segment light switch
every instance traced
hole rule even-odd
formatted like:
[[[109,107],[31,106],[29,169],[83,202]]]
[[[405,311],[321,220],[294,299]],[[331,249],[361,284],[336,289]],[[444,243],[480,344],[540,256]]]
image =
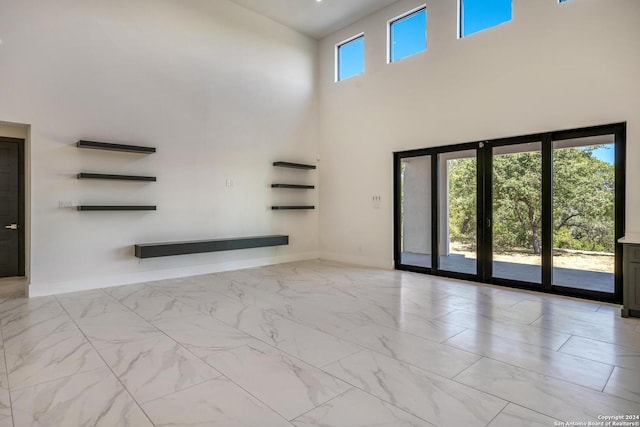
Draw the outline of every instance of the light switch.
[[[381,196],[373,196],[372,199],[372,201],[374,209],[379,209],[381,206]]]

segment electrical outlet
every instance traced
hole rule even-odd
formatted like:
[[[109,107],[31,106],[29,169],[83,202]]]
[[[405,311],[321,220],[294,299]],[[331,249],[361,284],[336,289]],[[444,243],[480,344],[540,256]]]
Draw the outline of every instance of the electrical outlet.
[[[377,195],[372,197],[372,201],[374,209],[379,209],[381,205],[381,196]]]
[[[61,208],[69,208],[73,207],[73,203],[70,201],[58,201],[58,207]]]

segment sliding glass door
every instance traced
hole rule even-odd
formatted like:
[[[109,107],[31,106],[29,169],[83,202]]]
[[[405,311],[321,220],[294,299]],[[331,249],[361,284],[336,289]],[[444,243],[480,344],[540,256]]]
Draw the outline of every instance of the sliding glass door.
[[[432,186],[431,182],[432,156],[416,156],[402,158],[399,165],[400,195],[400,227],[399,231],[400,245],[400,260],[402,264],[422,268],[432,268],[432,245],[431,230],[432,226],[431,201]]]
[[[438,249],[439,259],[438,269],[447,272],[458,273],[473,276],[477,275],[477,166],[477,149],[443,153],[438,155],[438,207],[440,220],[438,226]]]
[[[458,278],[617,302],[621,300],[621,247],[616,241],[624,234],[624,168],[625,124],[595,127],[395,153],[395,268]]]
[[[607,293],[615,293],[615,255],[616,249],[615,217],[616,187],[615,158],[615,134],[609,134],[589,137],[572,138],[553,141],[553,218],[552,231],[553,235],[552,282],[553,286]]]
[[[490,230],[492,243],[491,264],[491,271],[494,278],[526,282],[538,285],[542,282],[542,142],[530,142],[489,147],[492,151],[490,160],[491,166],[491,221]]]
[[[395,153],[394,171],[395,213],[394,217],[395,239],[395,266],[400,269],[436,274],[465,279],[478,280],[479,258],[478,210],[480,205],[478,197],[478,144],[464,144],[440,149],[426,149]]]

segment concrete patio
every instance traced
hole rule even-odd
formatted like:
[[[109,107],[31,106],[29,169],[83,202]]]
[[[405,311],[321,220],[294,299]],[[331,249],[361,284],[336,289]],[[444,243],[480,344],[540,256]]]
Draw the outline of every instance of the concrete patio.
[[[609,273],[561,268],[553,268],[553,285],[610,293],[614,293],[614,275]],[[541,283],[541,267],[533,265],[494,261],[493,266],[493,277],[535,283]],[[476,259],[466,257],[462,255],[451,254],[439,257],[439,266],[440,270],[471,274],[476,274]],[[401,256],[401,264],[431,268],[431,255],[403,252]]]

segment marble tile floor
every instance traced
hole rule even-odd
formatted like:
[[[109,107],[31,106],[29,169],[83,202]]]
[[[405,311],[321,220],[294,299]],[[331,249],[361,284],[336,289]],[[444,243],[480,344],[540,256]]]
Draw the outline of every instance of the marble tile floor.
[[[363,268],[322,261],[309,261],[31,299],[0,298],[0,426],[133,426],[369,427],[436,426],[555,426],[558,421],[587,423],[609,415],[640,416],[640,319],[621,319],[618,306],[404,272]]]

